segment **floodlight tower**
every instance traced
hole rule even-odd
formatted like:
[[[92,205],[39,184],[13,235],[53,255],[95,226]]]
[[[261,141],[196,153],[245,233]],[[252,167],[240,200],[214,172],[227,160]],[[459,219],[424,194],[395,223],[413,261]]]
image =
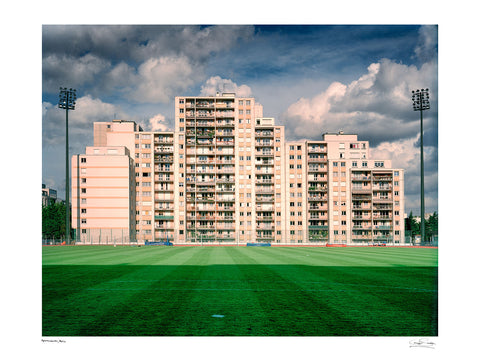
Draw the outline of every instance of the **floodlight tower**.
[[[58,107],[61,109],[65,109],[66,117],[66,153],[65,157],[66,165],[66,173],[65,184],[66,188],[65,192],[66,212],[66,244],[69,245],[70,243],[70,214],[69,191],[69,150],[68,121],[68,110],[75,110],[76,96],[76,89],[69,89],[60,87],[59,94],[59,100]]]
[[[420,136],[421,158],[421,238],[422,244],[425,240],[425,214],[424,191],[424,160],[423,137],[423,110],[430,110],[429,93],[429,88],[414,91],[412,91],[413,111],[420,111]]]

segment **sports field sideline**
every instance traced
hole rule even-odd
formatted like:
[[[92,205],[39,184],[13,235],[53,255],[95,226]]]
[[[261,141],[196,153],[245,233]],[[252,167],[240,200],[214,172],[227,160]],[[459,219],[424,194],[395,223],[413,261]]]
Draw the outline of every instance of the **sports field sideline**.
[[[74,246],[70,247],[43,247],[42,336],[249,336],[434,336],[438,334],[437,249],[397,248],[314,248],[196,247],[151,247]]]

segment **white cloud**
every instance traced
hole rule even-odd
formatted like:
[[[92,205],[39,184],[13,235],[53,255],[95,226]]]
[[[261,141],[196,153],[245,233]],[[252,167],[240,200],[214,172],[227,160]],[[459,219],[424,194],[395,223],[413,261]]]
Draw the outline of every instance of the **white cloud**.
[[[201,88],[201,92],[200,95],[205,96],[214,96],[217,92],[221,93],[224,92],[235,93],[237,97],[252,97],[252,91],[250,87],[246,85],[238,85],[229,79],[224,79],[219,76],[214,76],[209,78]]]
[[[153,117],[149,119],[150,131],[171,131],[171,130],[166,122],[165,116],[162,115],[162,114],[158,114]]]
[[[103,102],[99,99],[88,96],[77,98],[75,110],[69,110],[69,142],[72,148],[78,151],[84,150],[84,147],[92,144],[93,132],[93,123],[99,121],[111,121],[115,116],[118,118],[126,118],[127,115],[119,108],[115,105]],[[54,145],[65,142],[65,110],[61,110],[57,106],[47,102],[42,103],[42,129],[44,146]]]
[[[176,95],[180,93],[184,93],[187,89],[195,84],[204,75],[202,70],[193,66],[186,57],[161,57],[159,58],[151,58],[140,65],[138,69],[138,73],[135,77],[134,82],[134,88],[131,92],[131,98],[140,103],[151,103],[160,102],[167,103]]]
[[[436,102],[436,78],[437,68],[436,63],[424,64],[419,70],[414,66],[407,66],[383,58],[379,63],[373,63],[368,68],[368,72],[347,85],[336,82],[330,84],[326,90],[309,99],[302,98],[288,107],[287,111],[282,116],[282,121],[287,127],[288,135],[296,138],[308,136],[318,138],[327,131],[337,131],[341,129],[347,132],[356,133],[364,137],[368,136],[370,141],[377,144],[383,141],[391,141],[414,137],[418,132],[417,116],[413,116],[411,105],[411,90],[419,87],[428,87],[432,89],[431,103]],[[432,110],[430,114],[435,118],[436,113]],[[436,105],[431,108],[436,109]]]

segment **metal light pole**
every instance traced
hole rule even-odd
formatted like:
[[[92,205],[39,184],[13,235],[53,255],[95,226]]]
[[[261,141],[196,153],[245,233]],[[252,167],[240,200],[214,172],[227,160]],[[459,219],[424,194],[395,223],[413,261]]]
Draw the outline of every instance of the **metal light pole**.
[[[413,111],[420,111],[420,136],[421,158],[421,240],[423,244],[425,240],[425,214],[424,191],[424,161],[423,138],[423,110],[430,110],[429,95],[429,88],[413,91],[412,90]]]
[[[58,107],[61,109],[65,109],[66,113],[66,153],[65,157],[66,167],[65,165],[66,173],[66,177],[65,181],[66,187],[65,193],[66,211],[66,244],[69,245],[70,243],[70,214],[69,191],[69,155],[68,118],[68,110],[74,110],[76,101],[76,89],[69,89],[60,87],[59,94],[59,100]]]

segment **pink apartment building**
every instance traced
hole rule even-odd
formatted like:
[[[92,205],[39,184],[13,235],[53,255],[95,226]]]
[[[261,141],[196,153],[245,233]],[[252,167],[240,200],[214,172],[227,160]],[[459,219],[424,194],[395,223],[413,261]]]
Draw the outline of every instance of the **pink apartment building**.
[[[72,160],[72,226],[76,231],[75,237],[78,242],[87,244],[98,243],[126,243],[135,238],[134,226],[135,222],[134,163],[127,148],[123,146],[95,146],[86,148],[86,155],[73,155]]]
[[[391,169],[391,160],[370,160],[368,141],[359,141],[356,135],[337,133],[324,135],[321,141],[308,140],[285,142],[284,126],[275,125],[274,118],[263,117],[263,107],[252,98],[239,98],[230,93],[213,96],[175,98],[175,132],[146,132],[132,121],[117,120],[94,124],[94,147],[87,147],[86,155],[75,155],[72,164],[72,185],[73,227],[77,228],[80,243],[104,243],[129,233],[129,240],[141,243],[153,241],[172,241],[178,244],[209,242],[231,244],[262,242],[281,244],[341,244],[360,245],[375,242],[404,243],[404,224],[403,169]]]

